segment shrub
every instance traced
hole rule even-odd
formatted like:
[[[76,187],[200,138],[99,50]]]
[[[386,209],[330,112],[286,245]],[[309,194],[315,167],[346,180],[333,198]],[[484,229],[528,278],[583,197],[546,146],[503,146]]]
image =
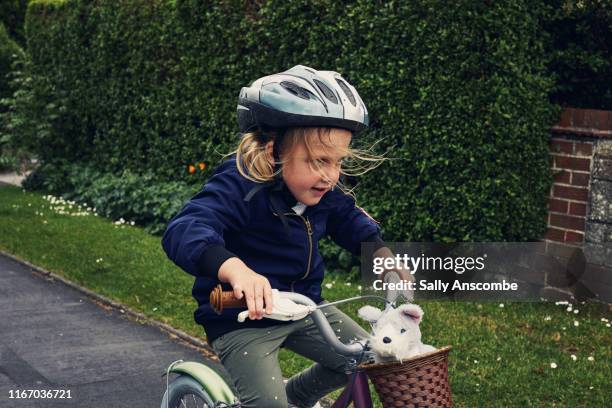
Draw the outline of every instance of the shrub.
[[[548,0],[543,23],[547,36],[546,45],[550,60],[549,69],[555,77],[555,85],[551,96],[553,101],[566,106],[612,110],[612,56],[610,42],[612,35],[612,2],[599,0]]]
[[[144,226],[151,234],[160,234],[164,231],[168,221],[178,212],[186,200],[197,192],[193,187],[180,182],[157,182],[155,174],[149,172],[138,176],[127,169],[117,177],[111,174],[101,174],[91,166],[80,164],[57,164],[45,164],[29,175],[24,184],[26,188],[31,189],[42,190],[91,207],[96,209],[98,214],[114,220],[122,218],[127,221],[134,221],[135,225]]]
[[[17,139],[16,132],[13,131],[15,126],[20,126],[13,118],[15,106],[15,101],[23,92],[19,90],[21,83],[22,75],[21,68],[21,64],[25,57],[22,50],[9,36],[3,24],[0,22],[0,170],[11,169],[19,169],[22,163],[27,161],[28,154],[23,141]]]
[[[4,24],[10,37],[14,39],[21,47],[25,47],[25,40],[24,29],[23,29],[28,0],[3,0],[0,4],[0,23]]]
[[[12,64],[15,59],[21,56],[23,52],[17,43],[11,39],[6,30],[5,26],[0,21],[0,99],[9,97],[13,93],[13,88],[10,84],[10,73]]]
[[[49,122],[49,134],[37,135],[37,153],[42,162],[90,163],[100,174],[135,178],[154,173],[156,182],[194,183],[184,169],[188,163],[207,162],[205,176],[236,143],[235,107],[238,90],[257,77],[301,64],[340,71],[354,84],[370,108],[371,130],[354,142],[367,145],[379,140],[379,151],[389,151],[392,160],[361,179],[357,192],[360,201],[381,223],[389,240],[485,241],[537,239],[546,230],[545,216],[550,180],[547,143],[549,126],[555,121],[555,108],[547,98],[554,84],[546,70],[547,58],[539,22],[544,9],[525,0],[498,2],[423,0],[411,2],[341,2],[329,1],[205,2],[186,0],[85,1],[36,0],[30,3],[26,26],[36,93],[43,117],[50,105],[61,114]]]

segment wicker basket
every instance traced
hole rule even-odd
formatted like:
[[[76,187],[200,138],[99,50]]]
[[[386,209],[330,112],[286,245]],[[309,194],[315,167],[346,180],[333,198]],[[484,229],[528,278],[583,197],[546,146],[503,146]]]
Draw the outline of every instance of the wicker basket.
[[[366,372],[379,395],[384,408],[415,407],[452,407],[451,393],[448,376],[448,355],[452,347],[448,346],[438,350],[412,358],[401,363],[397,362],[363,365],[359,367]]]

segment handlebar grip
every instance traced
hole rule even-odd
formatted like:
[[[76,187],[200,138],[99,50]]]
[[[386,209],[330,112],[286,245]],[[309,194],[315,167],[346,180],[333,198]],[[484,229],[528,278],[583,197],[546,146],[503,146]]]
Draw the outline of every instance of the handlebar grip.
[[[209,298],[210,304],[213,309],[217,314],[221,314],[224,308],[247,308],[246,298],[238,299],[236,298],[233,291],[223,291],[221,284],[218,284],[211,293]]]

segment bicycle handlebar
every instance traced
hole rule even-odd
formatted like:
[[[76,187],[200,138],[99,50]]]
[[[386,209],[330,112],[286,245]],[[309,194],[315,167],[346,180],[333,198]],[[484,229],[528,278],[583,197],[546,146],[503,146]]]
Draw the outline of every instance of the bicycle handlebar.
[[[358,356],[362,354],[364,350],[364,344],[359,343],[345,344],[340,341],[336,336],[330,324],[322,311],[316,308],[311,314],[313,321],[318,328],[325,341],[327,342],[336,353],[348,356]],[[317,307],[316,303],[309,298],[298,293],[290,292],[282,292],[283,296],[299,304],[310,306]]]
[[[364,344],[359,343],[345,344],[340,341],[336,336],[330,324],[321,310],[315,309],[310,314],[314,322],[324,339],[332,348],[336,353],[347,356],[358,356],[362,354],[364,350]],[[243,308],[247,308],[246,299],[236,299],[232,291],[223,291],[220,284],[211,292],[210,299],[211,306],[219,315],[226,307]],[[315,308],[326,305],[318,305],[311,299],[301,294],[293,292],[280,292],[281,296],[295,302],[295,303]],[[385,299],[375,296],[365,296],[361,297],[356,297],[348,300],[356,300],[362,298],[370,298]]]
[[[247,308],[246,297],[245,299],[244,295],[242,299],[237,299],[232,291],[223,291],[221,284],[218,284],[213,290],[210,294],[209,298],[210,304],[213,309],[217,314],[221,314],[225,307],[230,308]]]

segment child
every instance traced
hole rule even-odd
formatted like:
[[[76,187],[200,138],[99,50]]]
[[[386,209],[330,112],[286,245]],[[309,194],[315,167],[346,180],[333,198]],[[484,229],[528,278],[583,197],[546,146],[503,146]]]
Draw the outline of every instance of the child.
[[[192,293],[199,305],[194,319],[204,326],[208,340],[233,378],[243,407],[310,407],[326,394],[346,384],[343,358],[327,347],[311,319],[286,322],[261,318],[273,309],[271,288],[300,293],[320,304],[324,266],[316,242],[328,234],[337,244],[355,254],[359,254],[361,242],[371,241],[382,247],[379,228],[376,222],[357,206],[352,196],[343,191],[339,182],[345,159],[364,159],[374,168],[381,159],[349,148],[353,133],[368,126],[367,110],[356,90],[337,73],[296,66],[285,72],[260,78],[240,92],[238,104],[238,123],[243,136],[235,155],[217,168],[200,193],[193,197],[169,223],[162,244],[170,259],[196,278]],[[237,323],[238,309],[228,309],[218,316],[209,305],[209,293],[220,282],[238,298],[246,297],[250,319],[243,323]],[[282,346],[315,361],[313,366],[290,379],[285,388],[278,362],[278,352]],[[336,308],[330,307],[325,310],[328,319],[343,343],[367,336],[366,332],[350,318]]]

